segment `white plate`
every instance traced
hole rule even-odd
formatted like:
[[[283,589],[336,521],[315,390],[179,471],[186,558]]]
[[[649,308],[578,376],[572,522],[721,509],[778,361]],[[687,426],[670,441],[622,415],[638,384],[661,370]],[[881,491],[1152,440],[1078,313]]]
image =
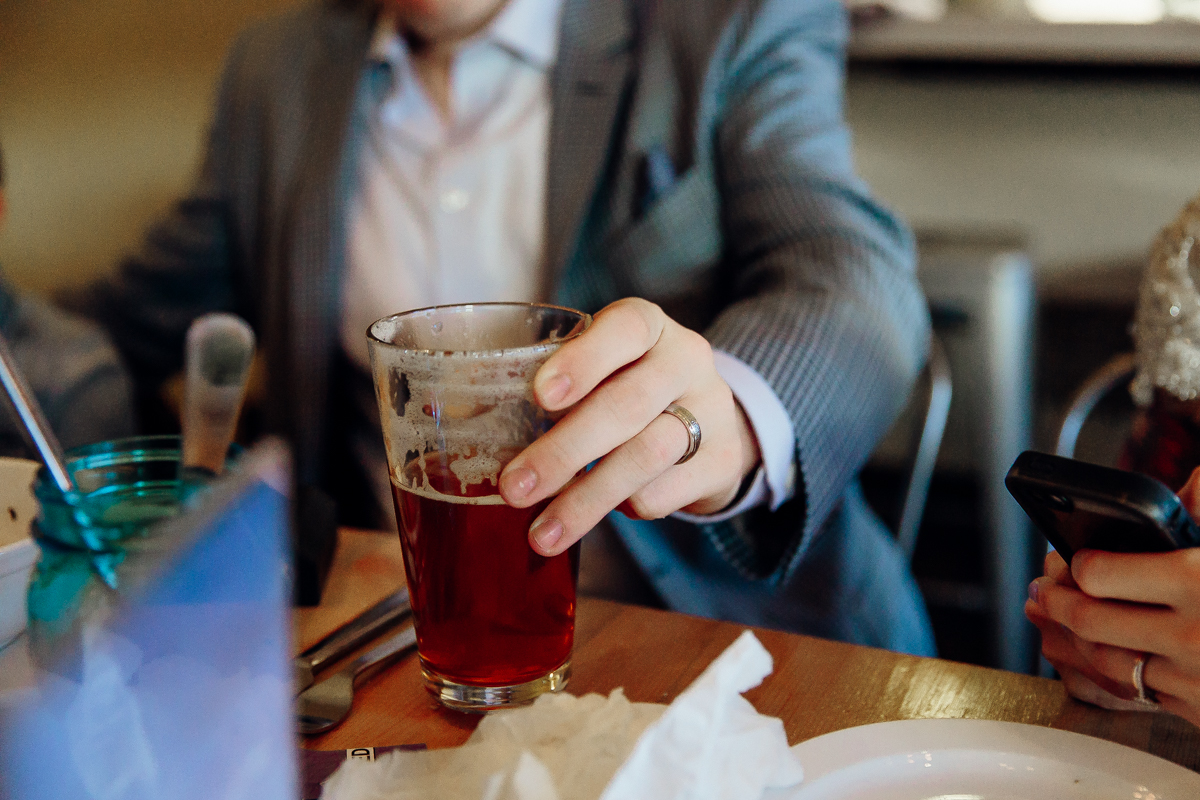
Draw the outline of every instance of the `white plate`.
[[[923,719],[881,723],[842,730],[806,741],[792,748],[804,766],[805,780],[795,789],[768,794],[772,800],[846,800],[1110,800],[1173,800],[1177,798],[1200,798],[1200,774],[1154,756],[1101,739],[1039,726],[983,720]]]

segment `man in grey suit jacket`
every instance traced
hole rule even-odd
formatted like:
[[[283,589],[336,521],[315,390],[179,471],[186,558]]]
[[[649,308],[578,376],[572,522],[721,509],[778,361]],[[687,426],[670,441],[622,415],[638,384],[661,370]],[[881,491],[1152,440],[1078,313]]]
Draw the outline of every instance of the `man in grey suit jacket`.
[[[561,425],[506,470],[500,486],[511,504],[524,505],[556,492],[567,477],[601,455],[600,467],[556,498],[544,516],[554,534],[543,539],[535,522],[530,545],[544,553],[560,552],[624,498],[629,515],[609,514],[608,523],[668,607],[920,653],[934,649],[924,609],[907,567],[856,489],[855,475],[902,404],[925,353],[928,324],[907,229],[873,201],[852,170],[841,106],[845,12],[835,0],[565,0],[551,82],[543,298],[603,314],[573,354],[552,363],[574,373],[575,387],[559,398],[540,385],[538,399],[594,421],[599,395],[615,396],[609,373],[635,363],[640,382],[628,396],[641,398],[674,379],[707,433],[700,454],[688,465],[672,466],[681,426],[650,425],[663,406],[637,407],[607,428]],[[364,378],[340,356],[337,329],[347,249],[347,212],[377,77],[366,61],[379,6],[368,2],[322,2],[253,29],[234,46],[223,78],[204,165],[194,190],[149,238],[147,249],[90,299],[90,311],[106,324],[140,382],[153,385],[179,368],[185,327],[200,313],[221,308],[241,313],[258,329],[268,362],[267,424],[293,441],[300,487],[333,495],[347,512],[354,509],[345,444],[360,421],[353,386]],[[706,515],[734,501],[761,459],[752,430],[713,367],[709,344],[743,362],[772,389],[794,429],[795,496],[774,510],[762,504],[728,519],[660,516],[679,509]],[[632,441],[664,462],[615,496],[623,477],[603,464],[629,455]],[[600,367],[586,359],[615,349],[631,351],[625,360]],[[631,344],[620,332],[649,329],[650,341]],[[445,6],[388,0],[396,8]],[[687,330],[702,332],[708,345],[697,346]]]

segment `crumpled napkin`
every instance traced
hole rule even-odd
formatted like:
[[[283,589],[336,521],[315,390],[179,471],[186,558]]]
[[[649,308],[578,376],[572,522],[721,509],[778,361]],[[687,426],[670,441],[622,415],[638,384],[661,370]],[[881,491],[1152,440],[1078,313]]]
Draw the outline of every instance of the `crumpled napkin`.
[[[528,707],[489,713],[462,747],[425,751],[393,751],[373,762],[348,759],[324,785],[323,800],[605,800],[758,800],[767,789],[797,785],[803,778],[801,766],[789,750],[781,720],[761,715],[740,694],[759,684],[772,670],[772,658],[750,630],[745,632],[669,705],[629,702],[620,687],[607,696],[544,695]]]

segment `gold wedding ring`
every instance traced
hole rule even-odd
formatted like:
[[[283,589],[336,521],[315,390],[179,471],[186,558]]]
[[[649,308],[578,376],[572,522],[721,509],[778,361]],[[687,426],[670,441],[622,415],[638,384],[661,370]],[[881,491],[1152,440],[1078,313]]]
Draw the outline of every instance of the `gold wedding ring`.
[[[663,413],[669,414],[677,418],[684,425],[689,437],[688,448],[674,465],[680,465],[691,459],[698,451],[701,441],[701,429],[696,417],[684,407],[676,403],[670,403]]]
[[[1132,673],[1132,682],[1137,692],[1136,702],[1145,705],[1157,707],[1159,704],[1155,698],[1154,691],[1146,687],[1144,681],[1144,671],[1149,655],[1144,653],[1139,655],[1134,665]]]

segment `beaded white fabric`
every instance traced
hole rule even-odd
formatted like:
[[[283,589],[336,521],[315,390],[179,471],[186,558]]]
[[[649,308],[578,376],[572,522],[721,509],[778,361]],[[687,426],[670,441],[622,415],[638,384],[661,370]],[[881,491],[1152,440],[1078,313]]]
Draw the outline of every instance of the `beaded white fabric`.
[[[1200,396],[1200,248],[1195,247],[1200,238],[1200,195],[1187,204],[1176,219],[1162,230],[1152,248],[1148,266],[1140,287],[1133,328],[1136,351],[1137,372],[1130,388],[1135,402],[1142,406],[1150,405],[1155,387],[1161,387],[1182,400],[1192,400]]]

